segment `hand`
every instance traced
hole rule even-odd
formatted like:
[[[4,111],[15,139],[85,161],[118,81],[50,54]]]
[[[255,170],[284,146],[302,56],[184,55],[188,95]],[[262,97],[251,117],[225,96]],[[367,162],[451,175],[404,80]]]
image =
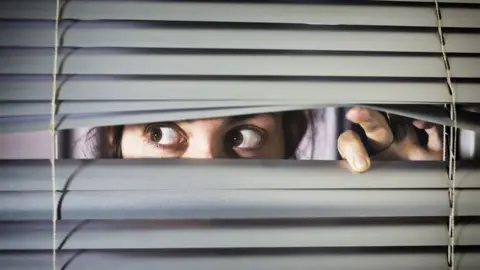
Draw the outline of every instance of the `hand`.
[[[435,126],[420,120],[414,120],[410,129],[408,129],[405,137],[400,141],[395,141],[393,133],[383,115],[377,111],[367,108],[355,107],[347,112],[346,118],[354,123],[359,124],[364,130],[369,142],[369,146],[377,153],[371,157],[368,156],[366,148],[363,144],[358,134],[351,130],[346,131],[339,136],[337,146],[339,152],[343,159],[346,159],[351,170],[357,173],[365,172],[370,166],[370,158],[388,160],[442,160],[443,154],[442,148],[443,148],[442,140],[438,131]],[[421,146],[415,133],[414,128],[423,129],[428,135],[428,143],[426,147]]]

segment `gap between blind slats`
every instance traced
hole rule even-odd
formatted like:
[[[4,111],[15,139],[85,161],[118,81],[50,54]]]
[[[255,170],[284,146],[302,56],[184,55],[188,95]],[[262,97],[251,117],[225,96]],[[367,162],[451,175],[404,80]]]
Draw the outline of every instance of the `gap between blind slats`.
[[[342,161],[307,161],[297,162],[289,160],[194,160],[144,160],[57,160],[56,165],[56,190],[80,191],[97,190],[197,190],[279,189],[448,189],[445,164],[440,161],[419,161],[415,162],[395,161],[374,161],[368,173],[355,175],[346,170]],[[51,191],[49,160],[2,160],[0,164],[0,191]],[[458,188],[480,188],[480,176],[479,163],[459,162],[457,172]]]
[[[207,190],[203,191],[153,190],[131,191],[70,191],[64,194],[60,211],[62,219],[197,219],[302,218],[379,217],[438,217],[447,216],[449,208],[445,189],[414,189],[368,190]],[[50,220],[52,204],[51,192],[0,192],[0,220]],[[480,189],[464,189],[457,192],[457,216],[480,216],[478,204]],[[61,198],[63,194],[59,192],[56,197]]]
[[[445,251],[375,251],[369,252],[361,251],[351,252],[331,251],[327,249],[325,251],[310,252],[280,253],[256,252],[256,254],[243,252],[230,253],[223,253],[216,251],[208,253],[190,253],[186,254],[168,253],[157,250],[148,250],[94,251],[90,250],[78,251],[58,251],[57,256],[58,264],[63,266],[72,258],[65,270],[97,270],[114,269],[121,270],[142,269],[146,270],[167,269],[189,270],[193,269],[200,270],[241,270],[262,269],[267,270],[290,269],[302,270],[323,269],[364,270],[384,270],[387,264],[389,270],[443,269],[445,265]],[[8,269],[24,270],[39,269],[49,269],[51,265],[51,252],[43,251],[29,251],[27,252],[16,252],[0,253],[0,264]],[[459,270],[476,270],[480,262],[480,252],[456,252],[456,265]]]
[[[359,247],[416,247],[445,246],[448,242],[447,232],[448,228],[443,222],[428,224],[340,224],[309,226],[300,225],[278,226],[221,226],[211,225],[207,222],[189,222],[185,225],[179,224],[167,226],[161,222],[149,221],[114,221],[110,222],[100,221],[69,222],[59,221],[57,225],[58,249],[61,245],[62,250],[81,249],[154,249],[259,248]],[[0,235],[3,239],[0,243],[0,250],[48,250],[52,247],[48,241],[51,237],[51,223],[28,222],[24,223],[10,222],[0,224]],[[457,246],[480,246],[480,224],[474,223],[457,224],[455,229],[458,234]]]
[[[323,4],[315,5],[291,4],[262,4],[234,3],[164,2],[142,1],[84,1],[79,0],[68,2],[62,10],[62,19],[87,20],[116,20],[193,21],[240,22],[271,23],[292,23],[322,25],[368,25],[436,27],[436,21],[432,19],[432,7],[379,6],[371,5],[360,6]],[[53,20],[54,2],[33,0],[29,1],[15,1],[11,0],[0,2],[0,19],[42,19]],[[444,27],[464,27],[469,28],[480,27],[478,16],[480,9],[452,8],[444,7],[442,11],[442,21]]]
[[[445,77],[442,59],[437,56],[390,56],[311,54],[307,55],[303,54],[290,55],[280,54],[234,54],[222,52],[210,53],[179,54],[150,52],[146,51],[118,50],[110,49],[104,50],[81,48],[83,49],[73,49],[68,53],[64,51],[59,57],[59,69],[61,74],[84,75],[94,74],[111,75],[232,75],[255,76],[323,76],[378,77],[441,78]],[[47,49],[2,49],[0,53],[5,64],[0,67],[0,74],[50,74],[52,61],[51,52]],[[453,77],[472,78],[480,78],[480,57],[457,57],[449,57]]]
[[[433,30],[429,32],[410,32],[403,30],[375,31],[353,30],[280,30],[258,29],[215,29],[169,28],[165,26],[151,26],[147,23],[142,24],[97,22],[93,23],[77,22],[64,24],[62,32],[62,47],[117,47],[152,48],[243,49],[305,50],[399,52],[440,52],[437,33]],[[0,23],[0,46],[15,47],[53,47],[53,29],[50,23],[31,23],[25,26],[20,23]],[[448,33],[445,36],[448,53],[480,53],[480,34]]]

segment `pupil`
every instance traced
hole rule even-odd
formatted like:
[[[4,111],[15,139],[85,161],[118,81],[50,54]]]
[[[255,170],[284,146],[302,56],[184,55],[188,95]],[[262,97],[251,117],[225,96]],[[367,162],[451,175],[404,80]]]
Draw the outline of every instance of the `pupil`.
[[[151,133],[151,140],[155,142],[159,142],[161,140],[162,136],[162,134],[160,130],[153,130]]]
[[[244,139],[242,134],[240,133],[242,132],[236,132],[233,137],[233,144],[234,146],[238,146],[242,143]]]

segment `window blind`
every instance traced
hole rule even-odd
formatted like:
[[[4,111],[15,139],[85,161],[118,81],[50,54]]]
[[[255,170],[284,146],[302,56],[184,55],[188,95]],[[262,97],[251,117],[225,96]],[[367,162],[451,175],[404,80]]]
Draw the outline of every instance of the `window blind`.
[[[70,0],[60,2],[57,96],[52,97],[52,75],[56,3],[51,0],[0,1],[0,126],[2,133],[48,129],[52,98],[56,101],[55,130],[146,122],[166,121],[357,104],[439,124],[479,131],[480,116],[465,107],[480,104],[480,34],[480,2],[471,0],[439,1],[441,24],[439,32],[435,1],[195,1]],[[55,185],[52,192],[51,163],[47,160],[0,161],[0,265],[6,269],[52,269],[52,204],[57,213],[55,251],[57,269],[435,269],[477,269],[480,264],[479,162],[447,163],[456,155],[447,151],[446,162],[373,162],[371,171],[360,175],[349,174],[340,161],[248,160],[55,160]],[[453,190],[447,167],[456,166],[455,211],[452,216],[449,195]],[[457,120],[454,124],[445,105],[453,104],[447,77],[455,89]],[[453,263],[449,261],[450,234],[455,237]],[[449,220],[453,216],[456,226],[451,234]],[[446,137],[450,142],[456,139],[452,130]]]

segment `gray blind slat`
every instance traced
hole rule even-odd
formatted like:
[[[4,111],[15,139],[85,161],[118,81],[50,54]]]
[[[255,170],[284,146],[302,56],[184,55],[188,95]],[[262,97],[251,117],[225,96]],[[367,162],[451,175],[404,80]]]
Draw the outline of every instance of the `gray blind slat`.
[[[174,110],[165,110],[126,112],[117,112],[98,114],[69,114],[57,115],[56,120],[58,130],[82,127],[94,127],[103,126],[145,123],[163,121],[176,121],[197,119],[261,113],[322,108],[326,105],[324,104],[311,104],[307,103],[302,106],[300,102],[296,105],[284,105],[260,106],[217,108]],[[411,117],[433,123],[443,125],[452,126],[453,124],[442,108],[434,107],[414,107],[411,112],[405,107],[382,105],[364,105],[373,108],[379,108],[380,111],[390,112],[404,116]],[[6,117],[0,120],[0,131],[7,132],[14,132],[38,130],[46,129],[50,122],[50,118],[45,115],[30,116]],[[471,130],[480,130],[480,126],[476,120],[478,118],[478,114],[471,112],[459,111],[459,115],[457,124],[458,128],[463,128]]]
[[[300,30],[236,29],[169,28],[164,26],[152,26],[148,24],[104,23],[84,23],[80,22],[71,26],[66,23],[61,45],[68,47],[124,47],[147,48],[192,48],[247,49],[307,50],[356,51],[418,52],[440,52],[437,33],[433,31],[429,33],[421,32],[366,31]],[[0,46],[33,47],[53,47],[53,29],[51,24],[27,25],[7,23],[0,23],[0,34],[4,37],[0,41]],[[480,43],[480,35],[468,34],[452,34],[451,39],[457,41],[456,45],[449,47],[449,52],[480,52],[479,48],[473,45]],[[475,43],[467,47],[462,45],[466,40]]]
[[[244,226],[239,225],[229,226],[210,225],[206,222],[183,222],[188,225],[174,224],[167,224],[161,221],[115,221],[111,222],[101,221],[87,221],[73,226],[72,222],[59,221],[56,232],[58,237],[57,248],[63,243],[62,250],[79,249],[175,249],[202,248],[284,248],[307,247],[413,247],[446,246],[448,242],[448,228],[441,222],[434,224],[399,224],[336,224],[265,226],[252,225]],[[50,222],[40,223],[29,222],[25,223],[0,223],[0,234],[2,238],[0,245],[0,250],[50,250],[52,227]],[[457,246],[480,245],[480,224],[458,224],[455,229],[458,234]]]
[[[444,27],[459,27],[476,28],[480,28],[480,8],[442,8],[442,20]]]
[[[101,192],[101,197],[95,192],[74,192],[65,198],[63,206],[65,211],[63,216],[68,219],[82,218],[156,218],[165,216],[169,218],[241,218],[296,217],[300,218],[315,217],[359,217],[370,216],[374,217],[391,216],[444,216],[448,211],[448,203],[445,199],[445,190],[396,190],[392,191],[382,190],[347,190],[339,192],[334,190],[302,191],[260,191],[226,191],[184,192],[153,192],[149,191],[109,192]],[[457,211],[457,216],[480,215],[478,201],[480,191],[472,190],[463,190],[458,192]],[[98,211],[90,211],[97,207]]]
[[[47,219],[49,215],[52,218],[52,196],[51,191],[48,196],[46,193],[38,192],[4,192],[0,194],[0,204],[2,207],[0,210],[0,220],[10,220],[11,218],[25,220],[36,220]],[[57,204],[60,197],[60,193],[57,193]]]
[[[232,28],[228,29],[176,28],[169,28],[165,26],[152,26],[148,24],[120,23],[92,23],[78,22],[74,24],[66,24],[62,33],[62,46],[67,47],[116,47],[153,48],[246,49],[306,50],[351,51],[396,52],[441,52],[438,43],[438,35],[435,31],[427,32],[411,32],[398,30],[382,31],[348,30],[299,30],[243,29]],[[0,33],[3,37],[0,41],[0,46],[31,47],[53,47],[53,26],[47,23],[25,24],[0,23]],[[464,33],[445,33],[447,53],[480,53],[480,35]]]
[[[349,31],[305,31],[299,30],[231,29],[165,29],[161,27],[133,26],[105,27],[98,23],[98,28],[74,26],[66,31],[63,40],[63,46],[70,47],[124,47],[157,48],[195,48],[254,49],[303,50],[362,51],[389,51],[440,52],[439,46],[435,46],[438,42],[438,37],[436,33],[383,32]],[[20,27],[11,25],[2,26],[0,22],[0,35],[4,36],[0,42],[0,46],[52,47],[53,42],[51,25],[40,27]],[[475,38],[480,39],[477,35],[471,35]]]
[[[346,170],[342,161],[303,161],[299,163],[291,160],[207,160],[144,160],[57,160],[56,165],[56,181],[58,190],[200,190],[273,189],[420,189],[446,189],[449,184],[445,170],[445,164],[440,161],[407,162],[397,161],[374,161],[368,173],[355,175]],[[0,162],[0,191],[51,191],[51,175],[49,160],[4,161]],[[459,180],[457,184],[459,188],[480,188],[480,172],[476,163],[459,162],[456,175]],[[162,177],[151,177],[155,175],[162,175]]]
[[[283,106],[287,107],[295,105],[304,107],[309,110],[308,106],[318,109],[330,106],[340,106],[343,104],[311,104],[308,102],[297,100],[292,101],[272,100],[261,101],[237,100],[215,101],[206,100],[201,102],[195,101],[129,101],[125,102],[105,101],[79,102],[60,102],[57,107],[57,113],[60,115],[77,115],[111,113],[123,113],[128,112],[133,113],[154,111],[167,113],[172,111],[193,110],[226,109],[234,107],[263,107],[274,106],[278,107]],[[438,106],[412,105],[400,105],[396,104],[390,105],[367,104],[366,106],[374,109],[388,112],[407,117],[424,120],[443,125],[452,125],[450,119],[446,116],[446,112],[444,108]],[[44,117],[50,114],[51,105],[46,102],[10,103],[4,103],[0,102],[0,117],[18,117],[35,115]],[[480,130],[480,125],[475,117],[478,114],[459,110],[458,125],[459,128],[466,128],[472,130]]]
[[[334,55],[330,54],[316,55],[299,54],[295,55],[268,55],[215,53],[205,54],[142,53],[131,51],[123,51],[111,50],[105,52],[84,49],[73,51],[69,54],[61,56],[59,61],[61,74],[94,74],[117,75],[246,75],[257,76],[261,75],[270,76],[347,76],[370,77],[410,77],[445,78],[445,73],[442,60],[439,56],[378,56],[356,55]],[[1,50],[2,57],[7,64],[0,67],[0,74],[51,74],[52,58],[50,50]],[[480,78],[480,70],[476,68],[480,63],[480,57],[473,58],[461,57],[449,57],[452,68],[452,77]]]
[[[347,80],[339,81],[320,80],[316,81],[302,80],[289,81],[261,80],[210,79],[200,80],[185,79],[133,78],[122,77],[118,78],[93,78],[78,76],[80,78],[59,79],[63,82],[59,94],[59,100],[195,100],[207,98],[211,100],[247,100],[251,101],[260,100],[308,100],[314,102],[327,103],[446,103],[451,100],[444,82],[402,82]],[[51,82],[46,79],[31,77],[0,80],[0,101],[27,101],[40,100],[49,101],[51,93]],[[457,101],[463,103],[480,102],[478,94],[480,90],[480,84],[470,83],[454,83],[457,90]]]
[[[57,130],[71,129],[82,127],[94,127],[114,125],[132,124],[167,121],[176,121],[194,119],[221,117],[246,114],[266,113],[287,110],[300,110],[305,108],[305,105],[301,106],[270,106],[248,107],[237,107],[188,110],[158,111],[122,113],[113,113],[82,115],[56,115],[56,123]],[[41,130],[45,130],[49,128],[50,118],[45,116],[36,116],[34,117],[10,117],[3,121],[0,120],[0,132],[15,132]]]
[[[430,10],[426,8],[406,8],[398,7],[394,9],[387,7],[370,7],[325,5],[317,6],[311,5],[261,4],[254,5],[229,3],[197,3],[193,2],[187,3],[136,1],[120,1],[102,2],[76,1],[68,5],[62,15],[64,19],[77,19],[86,20],[109,19],[138,20],[196,21],[250,22],[291,23],[325,24],[330,25],[342,24],[383,25],[434,26],[431,20]],[[4,11],[0,14],[0,18],[53,19],[53,2],[48,5],[44,3],[38,4],[33,1],[27,1],[16,4],[11,3],[0,9]]]
[[[323,269],[364,270],[385,270],[385,266],[388,265],[388,269],[393,270],[444,269],[446,265],[446,256],[444,251],[419,251],[365,252],[350,253],[332,252],[289,253],[258,253],[254,255],[250,254],[226,254],[210,253],[193,255],[189,254],[166,254],[156,250],[152,251],[87,251],[82,252],[64,251],[57,251],[59,265],[63,265],[75,255],[74,259],[68,264],[67,270],[95,270],[116,269],[120,270],[143,269],[147,270],[168,269],[189,270],[193,269],[202,270],[240,270],[263,269],[267,270],[290,269],[302,270]],[[5,253],[0,253],[0,264],[8,269],[24,270],[41,269],[51,269],[51,252],[34,251],[26,253],[13,252]],[[456,252],[455,265],[463,270],[476,270],[480,264],[480,252]]]
[[[327,217],[429,217],[448,216],[449,208],[445,190],[410,190],[405,190],[217,190],[195,191],[160,190],[124,191],[70,191],[64,195],[61,208],[62,218],[67,219],[223,219],[253,218],[304,218]],[[0,220],[51,219],[51,192],[42,192],[0,192],[1,207],[0,212]],[[479,190],[459,190],[457,194],[457,216],[475,216],[480,214],[478,206]]]
[[[57,106],[57,113],[61,115],[64,114],[91,114],[98,113],[121,112],[161,111],[200,109],[215,109],[236,107],[259,106],[267,106],[292,105],[297,103],[301,105],[305,102],[297,101],[299,102],[272,101],[246,100],[243,101],[239,100],[213,101],[209,100],[195,101],[151,101],[148,100],[144,101],[82,101],[78,102],[72,101],[60,102]],[[49,115],[51,112],[51,104],[47,102],[8,103],[4,103],[0,102],[0,117],[10,117],[36,115]]]
[[[274,23],[292,23],[326,25],[365,25],[388,26],[411,26],[436,27],[436,21],[432,19],[432,7],[377,6],[373,5],[360,6],[350,5],[334,5],[330,4],[314,5],[292,4],[266,4],[228,3],[168,2],[134,1],[73,1],[65,5],[62,14],[62,19],[89,20],[147,20],[241,22]],[[54,19],[54,3],[42,1],[11,1],[2,2],[0,6],[0,18],[7,19],[17,18],[32,19]],[[442,8],[445,27],[479,27],[478,16],[478,10]]]
[[[449,33],[444,35],[446,45],[446,49],[448,53],[480,53],[480,34],[469,34],[453,33]]]

